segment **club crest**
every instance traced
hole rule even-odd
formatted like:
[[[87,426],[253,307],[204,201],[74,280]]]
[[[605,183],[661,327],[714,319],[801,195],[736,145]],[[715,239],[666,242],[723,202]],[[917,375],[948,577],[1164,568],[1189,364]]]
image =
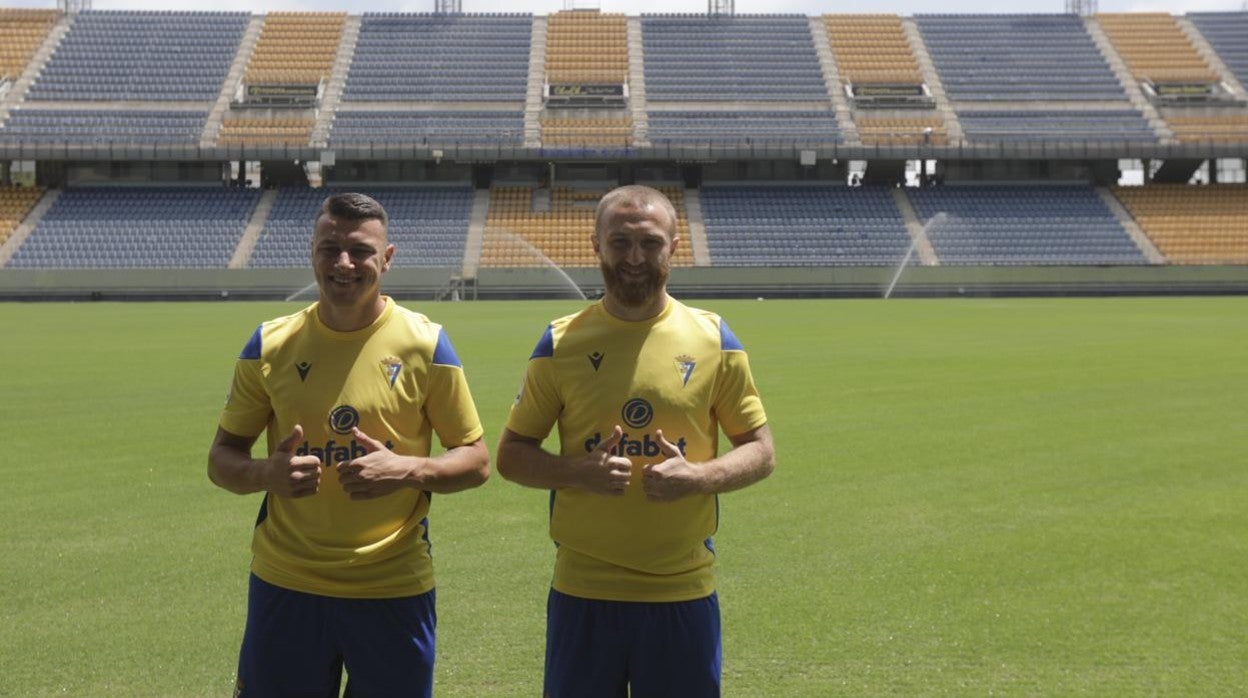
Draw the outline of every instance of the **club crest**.
[[[402,371],[402,362],[397,357],[389,356],[381,360],[381,367],[392,390],[396,382]]]
[[[686,355],[680,355],[675,358],[676,369],[682,380],[682,386],[687,384],[696,366],[696,362],[692,356]]]

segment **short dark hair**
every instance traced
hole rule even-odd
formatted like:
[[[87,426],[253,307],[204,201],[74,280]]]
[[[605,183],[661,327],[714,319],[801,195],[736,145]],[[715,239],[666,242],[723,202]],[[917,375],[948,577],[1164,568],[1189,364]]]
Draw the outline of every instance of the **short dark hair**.
[[[595,212],[595,235],[599,234],[607,213],[617,206],[629,206],[641,209],[655,208],[664,210],[668,219],[665,231],[670,239],[676,236],[678,216],[674,206],[668,197],[659,190],[641,185],[624,185],[616,188],[606,193],[600,200]]]
[[[388,226],[388,214],[382,205],[374,199],[364,194],[358,193],[342,193],[328,196],[323,202],[317,216],[317,220],[324,215],[355,221],[361,221],[373,219],[379,220],[383,226]]]

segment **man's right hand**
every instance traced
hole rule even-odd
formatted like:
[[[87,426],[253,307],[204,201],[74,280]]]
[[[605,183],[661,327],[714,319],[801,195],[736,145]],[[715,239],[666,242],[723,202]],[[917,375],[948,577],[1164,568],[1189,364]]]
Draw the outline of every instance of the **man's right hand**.
[[[579,479],[578,486],[587,491],[599,494],[617,496],[623,494],[630,484],[632,469],[631,461],[625,457],[612,455],[611,451],[619,444],[623,436],[623,429],[617,424],[611,436],[602,442],[586,456],[578,470]]]
[[[291,432],[278,446],[266,462],[264,477],[264,490],[275,495],[294,498],[309,496],[318,493],[323,464],[318,457],[309,455],[299,456],[293,452],[304,439],[304,433],[301,425],[295,425]]]

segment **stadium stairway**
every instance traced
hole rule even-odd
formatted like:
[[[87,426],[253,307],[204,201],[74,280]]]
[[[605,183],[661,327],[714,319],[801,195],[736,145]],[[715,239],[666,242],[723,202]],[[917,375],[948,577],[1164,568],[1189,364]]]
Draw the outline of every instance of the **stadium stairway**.
[[[263,230],[279,193],[275,188],[264,192],[259,199],[240,240],[228,265],[229,269],[238,269],[245,268],[254,250],[259,237]]]
[[[709,247],[703,215],[700,194],[696,188],[686,188],[683,193],[689,232],[689,242],[693,256],[693,266],[698,267],[706,267],[711,266]]]
[[[1097,187],[1096,192],[1117,219],[1132,240],[1144,255],[1150,264],[1166,264],[1166,259],[1144,232],[1126,208],[1113,194],[1107,187]]]
[[[1138,83],[1125,62],[1094,17],[1084,17],[1083,22],[1086,30],[1117,80],[1120,84],[1132,106],[1142,113],[1160,142],[1165,143],[1175,143],[1174,136],[1155,107],[1144,95]]]
[[[238,50],[223,83],[218,97],[208,115],[200,139],[200,147],[209,148],[215,146],[219,137],[223,121],[257,43],[265,20],[265,15],[253,15],[249,21]]]
[[[628,73],[629,105],[633,120],[633,144],[644,147],[650,145],[644,65],[644,47],[640,17],[628,17],[626,24],[629,61]]]
[[[831,46],[826,25],[821,17],[809,17],[809,24],[816,53],[821,67],[829,97],[833,104],[843,141],[846,145],[855,146],[861,145],[861,140],[851,113],[850,106],[842,88],[843,82]]]
[[[1175,20],[1182,32],[1191,42],[1197,53],[1215,72],[1224,85],[1228,86],[1232,94],[1239,100],[1248,100],[1248,89],[1236,77],[1190,19],[1185,16],[1175,16]]]
[[[965,135],[956,113],[950,101],[921,34],[913,17],[904,17],[901,22],[906,38],[919,65],[921,75],[931,94],[938,114],[944,121],[948,143],[952,145],[965,142]]]
[[[348,15],[345,20],[342,33],[330,76],[325,88],[311,138],[312,146],[322,148],[327,147],[329,135],[338,103],[342,95],[358,41],[362,19],[359,15]]]
[[[940,262],[933,246],[927,236],[922,222],[909,199],[902,188],[893,188],[891,192],[894,202],[904,221],[907,232],[914,244],[922,266],[938,266]]]
[[[474,196],[461,271],[461,279],[475,279],[480,265],[484,242],[486,224],[488,217],[490,198],[490,189],[476,189]]]
[[[0,248],[0,268],[5,268],[17,250],[31,233],[61,195],[62,189],[49,189],[16,229]]]
[[[533,17],[529,61],[529,73],[527,81],[524,111],[524,146],[528,148],[536,148],[541,146],[541,130],[540,119],[543,108],[543,89],[545,82],[545,71],[547,44],[547,17]]]
[[[75,15],[63,14],[57,21],[30,60],[21,76],[17,79],[0,102],[0,123],[6,121],[12,108],[23,102],[30,87],[38,77],[72,25]]]

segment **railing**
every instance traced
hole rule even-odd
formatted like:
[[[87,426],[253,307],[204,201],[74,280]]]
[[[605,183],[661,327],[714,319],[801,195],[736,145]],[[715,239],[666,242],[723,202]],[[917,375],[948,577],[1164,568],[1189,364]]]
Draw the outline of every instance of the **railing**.
[[[652,137],[650,146],[625,148],[564,146],[528,148],[512,144],[457,143],[453,141],[401,144],[384,142],[340,144],[324,149],[310,146],[240,144],[211,147],[122,143],[88,145],[0,143],[0,158],[14,160],[63,161],[88,160],[147,161],[192,161],[281,160],[320,161],[331,152],[337,161],[434,160],[470,161],[519,160],[648,160],[795,159],[811,155],[819,159],[932,159],[973,160],[1020,159],[1042,160],[1216,158],[1248,158],[1248,143],[1208,141],[1177,144],[1104,140],[1091,141],[981,142],[974,143],[887,145],[852,145],[808,139],[740,139],[736,141],[694,144],[672,144]]]

